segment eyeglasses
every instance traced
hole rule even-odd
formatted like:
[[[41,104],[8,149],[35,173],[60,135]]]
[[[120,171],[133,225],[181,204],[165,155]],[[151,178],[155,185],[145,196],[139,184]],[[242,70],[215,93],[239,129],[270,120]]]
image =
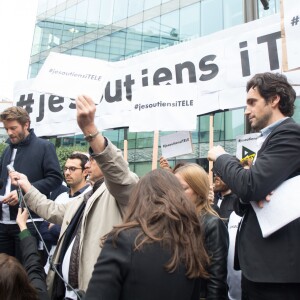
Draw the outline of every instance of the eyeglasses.
[[[63,171],[66,172],[69,170],[70,173],[72,173],[76,171],[74,170],[81,169],[83,168],[76,167],[70,166],[72,167],[65,167],[64,166]]]

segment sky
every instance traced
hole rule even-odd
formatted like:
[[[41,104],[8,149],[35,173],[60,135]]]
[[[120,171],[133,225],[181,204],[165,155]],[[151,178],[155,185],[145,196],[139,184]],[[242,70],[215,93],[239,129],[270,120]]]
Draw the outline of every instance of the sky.
[[[13,91],[14,81],[27,80],[28,68],[30,59],[30,55],[33,37],[35,22],[37,11],[38,0],[0,0],[0,35],[1,39],[0,56],[0,99],[13,100]]]

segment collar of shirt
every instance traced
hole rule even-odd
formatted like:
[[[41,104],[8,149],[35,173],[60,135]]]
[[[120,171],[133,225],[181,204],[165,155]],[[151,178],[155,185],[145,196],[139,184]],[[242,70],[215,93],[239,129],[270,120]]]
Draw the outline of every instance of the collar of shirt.
[[[285,117],[281,119],[260,130],[261,134],[261,136],[263,137],[264,141],[271,132],[272,132],[275,127],[276,127],[289,117]]]
[[[72,198],[77,196],[84,192],[89,186],[89,184],[86,184],[86,185],[72,195],[71,195],[69,190],[69,198]]]

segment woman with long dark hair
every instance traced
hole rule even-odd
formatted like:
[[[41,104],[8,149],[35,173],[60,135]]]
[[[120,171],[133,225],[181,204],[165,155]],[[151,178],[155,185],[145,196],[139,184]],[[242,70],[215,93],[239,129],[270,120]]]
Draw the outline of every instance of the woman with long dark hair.
[[[160,169],[151,172],[140,179],[133,191],[130,198],[128,210],[123,224],[116,226],[106,239],[101,253],[95,266],[93,274],[86,293],[86,299],[133,300],[164,300],[168,299],[177,300],[200,300],[200,278],[207,278],[206,270],[209,260],[203,245],[201,226],[196,214],[194,206],[186,197],[179,182],[171,172]]]

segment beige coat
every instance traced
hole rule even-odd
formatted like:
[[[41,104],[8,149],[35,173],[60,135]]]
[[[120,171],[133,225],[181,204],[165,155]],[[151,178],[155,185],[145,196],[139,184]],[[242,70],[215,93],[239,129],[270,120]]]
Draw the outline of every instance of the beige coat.
[[[105,181],[89,199],[85,208],[82,221],[80,244],[80,257],[78,277],[79,289],[86,291],[93,269],[101,250],[99,244],[100,238],[111,230],[113,226],[122,222],[122,220],[119,208],[124,212],[131,189],[138,180],[137,176],[129,170],[127,162],[123,158],[121,151],[108,140],[108,145],[104,151],[96,156],[95,158],[105,177]],[[55,252],[53,256],[53,263],[57,263],[65,235],[66,230],[76,212],[83,201],[84,194],[76,199],[66,204],[57,204],[53,201],[49,200],[36,189],[33,186],[25,196],[25,200],[30,208],[40,216],[48,221],[62,226],[60,235]],[[50,296],[52,292],[54,276],[54,272],[50,270],[47,277],[47,284]]]

